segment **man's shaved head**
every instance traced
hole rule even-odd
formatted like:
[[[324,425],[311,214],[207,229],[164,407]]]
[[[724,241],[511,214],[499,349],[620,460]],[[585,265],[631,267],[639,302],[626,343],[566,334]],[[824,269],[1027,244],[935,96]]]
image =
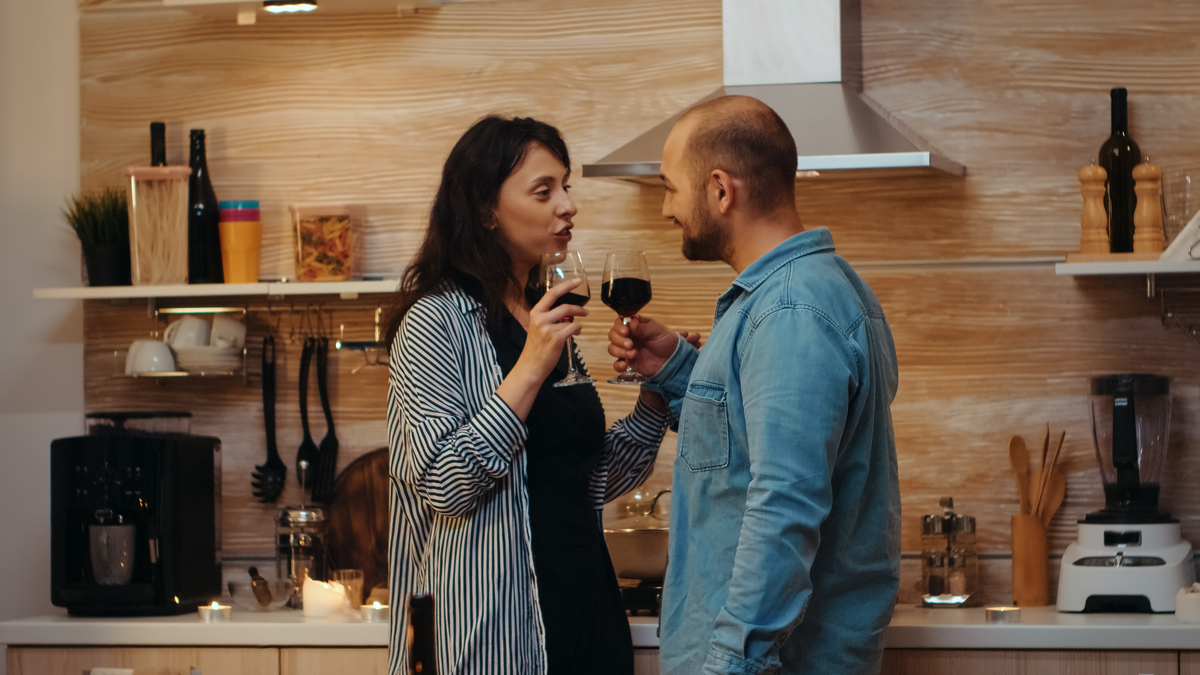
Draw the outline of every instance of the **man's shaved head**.
[[[786,125],[776,112],[757,99],[745,96],[724,96],[697,105],[686,112],[676,127],[689,127],[685,155],[694,184],[699,190],[706,183],[711,170],[720,169],[739,179],[746,190],[747,206],[758,211],[767,211],[785,204],[794,204],[797,155],[795,142]]]

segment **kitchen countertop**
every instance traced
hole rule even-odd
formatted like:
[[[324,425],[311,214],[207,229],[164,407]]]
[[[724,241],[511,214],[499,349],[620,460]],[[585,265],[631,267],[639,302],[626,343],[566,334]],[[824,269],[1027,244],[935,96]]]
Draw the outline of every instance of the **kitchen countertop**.
[[[70,617],[65,613],[0,622],[0,644],[19,645],[107,645],[144,646],[154,645],[207,646],[387,647],[388,642],[388,625],[383,623],[366,623],[343,616],[323,619],[306,619],[299,610],[284,610],[273,612],[240,612],[235,606],[230,623],[202,623],[196,613],[165,617],[98,618]],[[657,617],[630,617],[634,647],[658,647]]]
[[[983,608],[955,609],[933,609],[910,606],[897,606],[886,634],[886,647],[892,648],[935,649],[1074,649],[1200,650],[1200,624],[1188,624],[1177,621],[1174,614],[1087,614],[1059,613],[1054,607],[1022,608],[1021,623],[1008,625],[986,623]]]
[[[1171,614],[1060,614],[1052,607],[1023,609],[1021,624],[999,625],[986,623],[983,609],[931,609],[899,605],[886,634],[887,648],[936,649],[1087,649],[1200,650],[1200,624],[1182,624]],[[235,607],[232,623],[203,624],[195,613],[173,617],[97,618],[68,617],[65,613],[0,623],[0,644],[25,645],[113,645],[386,647],[388,638],[387,624],[366,624],[346,618],[305,619],[298,610],[266,613],[240,612]],[[634,647],[658,647],[657,617],[630,617]]]

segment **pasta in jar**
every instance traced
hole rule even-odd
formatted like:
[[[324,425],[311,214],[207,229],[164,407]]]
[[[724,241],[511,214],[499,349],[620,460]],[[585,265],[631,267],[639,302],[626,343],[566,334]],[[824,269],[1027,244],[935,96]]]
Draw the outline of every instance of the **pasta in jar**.
[[[291,206],[296,236],[295,242],[296,252],[295,272],[298,281],[341,281],[361,278],[361,235],[362,207],[344,206],[321,207],[317,206]]]

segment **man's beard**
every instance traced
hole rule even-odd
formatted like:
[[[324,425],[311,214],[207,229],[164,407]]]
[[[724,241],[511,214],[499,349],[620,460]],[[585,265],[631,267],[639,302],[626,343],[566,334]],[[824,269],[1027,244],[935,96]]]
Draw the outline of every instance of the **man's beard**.
[[[726,261],[729,243],[728,233],[702,199],[697,201],[691,217],[694,234],[688,235],[688,228],[683,228],[682,254],[690,261]]]

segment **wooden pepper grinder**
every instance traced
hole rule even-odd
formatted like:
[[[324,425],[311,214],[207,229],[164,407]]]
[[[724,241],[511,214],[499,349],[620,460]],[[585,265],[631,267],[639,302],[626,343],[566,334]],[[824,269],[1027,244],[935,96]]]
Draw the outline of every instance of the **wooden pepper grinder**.
[[[1106,193],[1107,172],[1101,167],[1094,165],[1082,168],[1078,174],[1084,201],[1080,219],[1081,227],[1080,254],[1106,254],[1110,252],[1109,236],[1107,230],[1107,215],[1104,204]]]
[[[1162,170],[1156,165],[1145,162],[1134,167],[1133,172],[1137,202],[1134,215],[1135,232],[1134,237],[1134,253],[1162,253],[1164,246],[1164,238],[1160,202]]]

